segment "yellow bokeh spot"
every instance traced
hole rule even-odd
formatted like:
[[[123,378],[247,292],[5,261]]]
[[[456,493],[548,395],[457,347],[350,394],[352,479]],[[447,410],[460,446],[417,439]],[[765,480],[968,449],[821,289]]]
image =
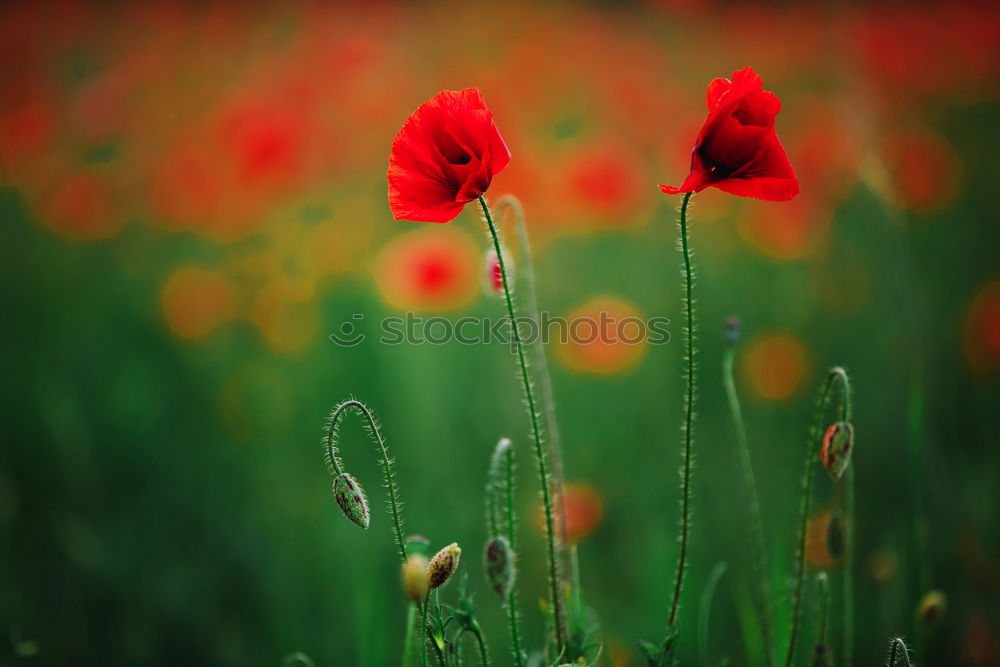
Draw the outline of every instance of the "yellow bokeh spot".
[[[195,267],[184,267],[174,272],[167,282],[161,294],[161,304],[167,324],[171,331],[179,337],[192,340],[206,336],[222,323],[232,318],[235,314],[234,289],[230,280],[223,272]]]

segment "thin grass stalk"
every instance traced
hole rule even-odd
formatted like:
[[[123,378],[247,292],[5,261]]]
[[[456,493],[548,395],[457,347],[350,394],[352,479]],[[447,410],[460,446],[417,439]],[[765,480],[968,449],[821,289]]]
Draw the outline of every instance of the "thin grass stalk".
[[[567,638],[565,608],[562,592],[563,588],[560,564],[557,553],[549,475],[542,433],[524,348],[517,325],[516,311],[503,257],[503,251],[498,232],[485,199],[480,195],[479,200],[497,255],[508,313],[511,323],[511,335],[517,358],[531,424],[533,444],[545,515],[548,573],[556,642],[556,655],[564,652]]]
[[[714,567],[707,580],[701,596],[698,618],[698,631],[699,665],[710,665],[709,644],[709,629],[710,613],[715,591],[719,581],[725,572],[727,566],[724,561],[720,561]]]
[[[743,486],[748,514],[757,603],[768,666],[775,664],[774,632],[771,614],[770,589],[768,581],[764,535],[759,501],[745,426],[733,374],[735,351],[732,345],[727,344],[723,358],[723,380],[731,415],[736,433],[738,456],[742,473]]]
[[[796,545],[795,562],[795,582],[793,594],[792,622],[785,662],[786,667],[791,667],[793,661],[800,620],[805,567],[805,551],[808,519],[811,501],[813,472],[819,457],[819,444],[821,440],[824,415],[829,396],[834,384],[839,380],[842,386],[842,395],[841,412],[845,421],[849,420],[851,399],[849,379],[845,370],[839,367],[834,367],[829,372],[816,407],[815,414],[807,445],[802,482],[803,494],[801,504],[799,527],[799,537]]]

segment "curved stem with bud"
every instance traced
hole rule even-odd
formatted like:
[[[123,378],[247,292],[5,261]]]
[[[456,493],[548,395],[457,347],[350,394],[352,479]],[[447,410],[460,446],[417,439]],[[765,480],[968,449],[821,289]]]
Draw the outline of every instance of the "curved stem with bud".
[[[510,319],[512,340],[519,363],[519,370],[530,418],[535,457],[541,488],[545,519],[550,597],[552,602],[557,654],[564,653],[567,637],[562,578],[557,553],[549,475],[541,427],[524,348],[517,325],[517,320],[512,293],[503,257],[503,251],[498,232],[485,198],[480,195],[479,200],[497,256],[508,313]]]
[[[849,377],[842,367],[832,367],[829,372],[818,401],[807,446],[802,483],[803,493],[800,513],[799,532],[795,556],[795,582],[793,594],[792,622],[785,665],[791,667],[793,660],[800,620],[805,567],[805,551],[807,535],[807,527],[811,501],[813,471],[819,456],[819,449],[818,445],[821,441],[824,415],[834,384],[840,383],[842,389],[841,394],[840,414],[842,421],[851,421],[851,390]]]
[[[392,517],[394,537],[402,562],[405,563],[407,557],[402,529],[401,504],[393,470],[393,462],[390,457],[378,424],[372,412],[362,402],[350,398],[336,406],[331,413],[324,441],[325,456],[328,468],[335,475],[341,475],[345,470],[339,456],[339,428],[341,419],[347,410],[352,409],[365,418],[365,429],[376,448],[382,465],[389,510]]]

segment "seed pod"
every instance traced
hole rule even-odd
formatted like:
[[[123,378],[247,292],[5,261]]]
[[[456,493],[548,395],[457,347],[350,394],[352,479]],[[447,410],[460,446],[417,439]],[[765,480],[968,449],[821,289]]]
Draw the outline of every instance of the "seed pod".
[[[428,561],[426,557],[420,554],[414,554],[409,556],[403,565],[401,574],[403,590],[407,598],[412,602],[419,603],[427,593],[428,587]]]
[[[366,496],[362,487],[351,475],[345,472],[335,478],[333,484],[333,492],[337,503],[347,518],[358,525],[365,529],[369,528],[370,515]]]
[[[485,551],[485,570],[490,587],[501,600],[506,600],[509,595],[514,582],[515,575],[514,562],[514,555],[506,538],[500,536],[494,538],[487,543]]]
[[[840,560],[845,553],[848,547],[844,519],[838,514],[832,514],[828,521],[826,529],[825,542],[828,553],[834,560]]]
[[[849,465],[854,443],[854,431],[850,422],[842,421],[829,426],[823,437],[820,456],[822,464],[834,480],[839,480]]]
[[[945,613],[946,607],[946,597],[940,590],[933,590],[924,595],[918,606],[917,613],[919,619],[925,626],[929,627],[937,623]]]
[[[448,581],[457,569],[459,564],[461,550],[457,543],[453,543],[441,549],[431,560],[428,569],[428,581],[430,589],[434,589],[438,588]]]

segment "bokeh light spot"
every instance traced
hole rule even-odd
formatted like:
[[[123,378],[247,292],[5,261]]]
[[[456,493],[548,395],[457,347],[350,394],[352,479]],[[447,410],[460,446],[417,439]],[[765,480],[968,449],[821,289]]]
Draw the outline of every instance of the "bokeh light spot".
[[[771,400],[784,400],[793,395],[801,386],[809,366],[809,357],[806,345],[799,339],[789,334],[771,334],[759,337],[749,344],[742,366],[744,373],[754,390],[759,396]]]

